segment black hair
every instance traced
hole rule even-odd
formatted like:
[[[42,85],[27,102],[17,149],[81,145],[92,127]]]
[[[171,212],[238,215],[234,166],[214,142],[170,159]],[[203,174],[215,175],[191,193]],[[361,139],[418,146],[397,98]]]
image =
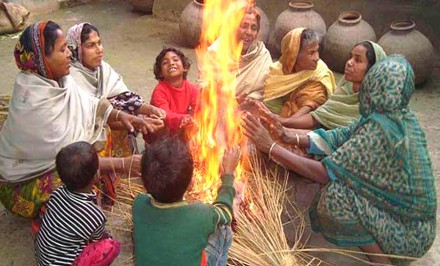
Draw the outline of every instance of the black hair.
[[[177,138],[166,137],[148,146],[142,155],[141,164],[142,179],[146,190],[156,200],[163,203],[173,203],[181,200],[191,181],[193,173],[193,160],[187,144]]]
[[[94,25],[88,24],[90,23],[85,23],[82,29],[80,39],[81,37],[81,43],[82,43],[86,42],[89,38],[90,33],[94,31],[96,32],[99,37],[100,35],[99,31]],[[76,47],[74,50],[73,47],[70,46],[68,47],[72,53],[72,58],[76,60],[78,60],[78,49],[82,49],[80,47]]]
[[[316,43],[315,42],[319,44],[320,38],[319,40],[319,36],[316,31],[315,31],[311,29],[306,29],[301,33],[300,50],[300,51],[312,43]]]
[[[183,73],[183,79],[186,79],[187,75],[187,71],[190,69],[191,63],[190,59],[185,56],[182,51],[172,47],[164,47],[157,57],[155,62],[153,72],[154,70],[155,79],[158,80],[163,80],[163,76],[161,74],[161,64],[163,59],[168,52],[172,52],[179,56],[182,62],[183,67],[185,71]]]
[[[57,39],[59,35],[58,34],[57,30],[61,30],[61,27],[56,23],[52,21],[48,21],[43,31],[44,39],[45,43],[44,44],[45,48],[44,52],[46,56],[49,56],[52,52],[54,48]]]
[[[359,45],[363,46],[367,50],[366,55],[368,62],[368,63],[366,71],[367,73],[371,67],[376,63],[376,58],[374,48],[372,44],[368,41],[362,41],[364,42],[357,43],[357,44],[353,46],[353,48]]]
[[[98,170],[99,164],[99,159],[96,151],[92,145],[84,141],[79,141],[66,146],[59,151],[56,157],[56,165],[57,171],[62,181],[69,190],[75,191],[84,188],[90,184]]]
[[[94,33],[95,31],[100,38],[100,34],[97,28],[93,25],[86,23],[83,26],[81,33],[81,43],[85,43],[89,38],[89,34],[94,31]]]

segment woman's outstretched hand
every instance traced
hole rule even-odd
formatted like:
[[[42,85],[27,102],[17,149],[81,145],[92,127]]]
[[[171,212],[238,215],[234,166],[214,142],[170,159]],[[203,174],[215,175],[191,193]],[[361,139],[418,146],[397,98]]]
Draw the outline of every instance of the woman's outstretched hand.
[[[258,149],[263,152],[268,153],[272,144],[275,143],[267,129],[262,125],[260,121],[256,116],[249,113],[245,113],[242,118],[242,126],[244,130],[244,134],[253,141],[257,148]]]
[[[139,132],[143,134],[153,133],[154,132],[158,129],[163,127],[164,123],[161,119],[155,118],[146,117],[145,119],[122,112],[119,115],[119,120],[130,133]]]

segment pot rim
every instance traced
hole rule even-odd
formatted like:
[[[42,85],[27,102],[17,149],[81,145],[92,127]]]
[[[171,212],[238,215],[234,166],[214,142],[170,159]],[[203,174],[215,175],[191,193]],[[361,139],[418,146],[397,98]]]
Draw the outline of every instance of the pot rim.
[[[205,5],[204,1],[206,0],[193,0],[193,1],[196,5],[203,6]]]
[[[414,29],[416,25],[415,21],[410,19],[405,19],[401,20],[396,20],[391,23],[390,27],[392,30],[403,31]]]
[[[345,11],[339,14],[338,21],[344,24],[352,25],[355,24],[359,23],[362,19],[362,15],[357,11]]]
[[[314,4],[312,2],[306,1],[290,1],[288,6],[295,9],[306,10],[310,9],[314,7]]]

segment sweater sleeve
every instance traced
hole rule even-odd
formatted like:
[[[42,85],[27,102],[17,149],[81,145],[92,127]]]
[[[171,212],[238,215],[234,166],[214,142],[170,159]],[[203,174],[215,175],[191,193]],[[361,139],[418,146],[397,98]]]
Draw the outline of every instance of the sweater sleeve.
[[[168,97],[167,93],[159,84],[154,90],[151,99],[151,104],[162,109],[166,112],[167,116],[166,115],[166,120],[171,130],[177,130],[180,128],[182,119],[190,115],[186,114],[180,114],[173,111],[170,107],[170,97]]]
[[[222,183],[218,190],[218,194],[216,199],[213,204],[216,212],[218,216],[217,223],[224,224],[228,224],[232,221],[233,215],[233,201],[236,193],[234,187],[233,188],[234,176],[232,175],[222,175],[221,177]]]

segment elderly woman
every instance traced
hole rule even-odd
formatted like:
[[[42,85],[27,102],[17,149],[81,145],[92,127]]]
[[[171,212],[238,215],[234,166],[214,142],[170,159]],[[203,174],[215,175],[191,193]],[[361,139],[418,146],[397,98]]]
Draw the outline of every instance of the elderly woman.
[[[344,75],[339,82],[335,93],[331,95],[326,102],[315,110],[298,117],[274,117],[279,120],[283,126],[292,128],[303,129],[312,129],[321,127],[329,129],[333,129],[340,126],[346,126],[350,123],[358,119],[359,115],[358,96],[361,83],[369,69],[376,63],[383,59],[386,55],[382,48],[376,43],[369,41],[365,41],[355,45],[350,52],[350,56],[345,66]]]
[[[243,18],[237,30],[235,38],[237,43],[242,43],[242,47],[241,54],[238,60],[238,66],[231,66],[232,71],[236,71],[236,95],[239,97],[261,100],[263,96],[264,81],[269,70],[272,60],[269,52],[266,48],[263,42],[256,40],[260,29],[261,16],[254,7],[243,5],[240,9],[232,13],[234,17],[240,12],[244,12]],[[208,54],[213,53],[218,53],[220,44],[220,40],[216,40],[208,49]],[[198,81],[203,86],[203,81]]]
[[[358,121],[347,126],[328,131],[319,129],[306,136],[295,135],[291,140],[292,144],[308,148],[309,153],[322,154],[326,151],[331,154],[320,162],[298,156],[272,140],[268,132],[257,118],[249,115],[244,118],[245,134],[254,142],[258,149],[268,154],[273,160],[306,177],[325,186],[316,197],[309,214],[313,229],[322,233],[327,240],[340,246],[358,246],[367,253],[390,254],[420,257],[428,251],[435,238],[436,214],[436,195],[433,174],[425,136],[416,117],[407,105],[414,90],[414,74],[409,64],[403,57],[391,56],[375,65],[367,74],[362,84],[359,95],[359,109],[361,116]],[[368,255],[373,262],[390,263],[386,257]]]
[[[283,39],[281,45],[282,54],[279,60],[272,65],[265,83],[264,92],[264,102],[272,112],[285,118],[292,117],[297,117],[308,113],[314,110],[324,103],[333,92],[336,86],[333,74],[324,62],[319,59],[319,37],[313,30],[302,28],[296,28],[289,32]]]
[[[55,168],[55,156],[62,147],[77,141],[86,141],[94,144],[97,149],[104,147],[105,139],[104,125],[108,122],[121,122],[130,131],[139,130],[145,133],[153,130],[153,126],[139,118],[114,109],[106,99],[99,99],[91,97],[80,90],[69,73],[71,52],[67,47],[65,36],[59,26],[51,20],[28,26],[21,36],[15,48],[14,53],[17,66],[21,71],[17,76],[12,96],[7,120],[0,134],[0,200],[8,210],[25,217],[35,217],[39,212],[41,205],[48,200],[50,193],[61,183]],[[133,171],[140,175],[140,158],[129,157],[125,158],[100,158],[100,173],[114,171],[120,173],[128,172],[130,164],[134,159]]]
[[[157,130],[164,125],[162,121],[167,114],[161,109],[145,103],[142,97],[133,92],[129,91],[121,76],[107,63],[103,60],[104,52],[104,48],[102,44],[100,34],[97,28],[88,22],[73,25],[68,31],[67,36],[67,44],[72,53],[71,74],[81,89],[93,96],[99,98],[107,98],[115,108],[130,114],[137,115],[142,114],[147,116],[143,118],[155,124]],[[114,150],[116,156],[120,156],[132,154],[126,147],[130,145],[125,131],[116,130],[112,131]],[[112,129],[122,129],[121,124],[115,123],[110,125]]]

